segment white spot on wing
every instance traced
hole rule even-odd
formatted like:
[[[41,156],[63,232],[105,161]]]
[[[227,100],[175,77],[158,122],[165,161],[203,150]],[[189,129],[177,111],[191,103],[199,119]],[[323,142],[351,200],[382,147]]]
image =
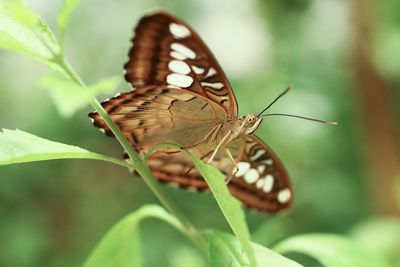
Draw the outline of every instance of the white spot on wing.
[[[287,188],[282,190],[278,193],[278,201],[282,204],[283,204],[289,201],[291,197],[291,193],[289,189]]]
[[[193,80],[190,76],[174,73],[172,73],[168,75],[166,80],[168,84],[176,86],[185,88],[191,86],[193,82]]]
[[[205,77],[203,78],[208,78],[214,76],[216,74],[216,70],[214,68],[210,68],[207,73]]]
[[[169,26],[169,28],[170,32],[175,36],[173,37],[180,38],[184,38],[190,36],[191,33],[190,32],[188,28],[183,25],[178,24],[174,23],[171,23]]]
[[[271,191],[273,187],[274,178],[273,177],[271,174],[267,174],[269,175],[266,175],[264,179],[265,181],[263,185],[263,186],[262,190],[266,193],[272,192]]]
[[[179,60],[173,60],[169,62],[168,66],[171,71],[181,74],[188,74],[190,73],[190,69],[188,65],[184,62]]]
[[[194,66],[193,64],[192,68],[195,73],[199,75],[200,74],[204,73],[205,69],[200,67]]]
[[[262,161],[259,163],[263,163],[270,166],[273,164],[273,160],[271,159],[267,159]]]
[[[170,47],[177,52],[186,57],[191,59],[195,59],[196,57],[196,53],[192,50],[184,45],[183,45],[179,43],[172,43]]]
[[[246,172],[244,176],[244,180],[248,183],[251,184],[257,181],[259,177],[259,174],[256,169],[250,169],[250,170]]]
[[[212,87],[210,88],[216,89],[218,90],[223,88],[224,86],[224,84],[220,82],[215,83],[201,82],[201,85],[207,87]]]
[[[265,180],[266,179],[262,178],[258,180],[256,184],[256,187],[260,189],[261,188],[263,187]]]
[[[264,150],[258,150],[250,159],[253,161],[258,159],[259,158],[264,154],[267,152]]]
[[[235,175],[236,177],[240,177],[244,175],[250,168],[250,163],[246,162],[240,162],[237,164],[239,169],[236,173]]]
[[[262,171],[263,173],[264,171],[266,168],[266,166],[265,165],[261,165],[257,167],[257,169],[261,175]]]
[[[175,51],[171,51],[170,54],[171,57],[179,60],[183,60],[187,59],[187,57]]]

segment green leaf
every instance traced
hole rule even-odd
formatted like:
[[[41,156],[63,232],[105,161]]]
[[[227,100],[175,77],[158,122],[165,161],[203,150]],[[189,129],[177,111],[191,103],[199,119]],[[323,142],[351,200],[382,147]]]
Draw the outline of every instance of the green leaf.
[[[280,253],[300,253],[314,258],[327,267],[352,267],[356,266],[371,267],[392,267],[384,259],[370,251],[363,248],[353,241],[342,236],[331,234],[304,234],[287,239],[280,243],[275,249]]]
[[[40,17],[40,16],[26,6],[23,0],[2,0],[0,3],[0,48],[11,50],[22,53],[30,57],[40,61],[46,64],[51,68],[63,74],[65,74],[63,70],[56,64],[52,61],[54,54],[59,53],[60,49],[54,36],[47,25]]]
[[[400,219],[392,217],[380,217],[376,218],[372,218],[363,221],[354,226],[350,232],[350,236],[358,243],[367,249],[372,252],[377,253],[393,260],[400,260]]]
[[[214,231],[208,234],[209,240],[209,253],[210,267],[229,266],[233,267],[240,266],[249,266],[248,258],[244,256],[242,247],[236,238],[230,234]],[[286,267],[301,267],[301,265],[275,252],[256,243],[252,243],[252,247],[255,253],[256,260],[259,267],[269,267],[273,266]]]
[[[37,136],[18,130],[13,130],[3,129],[0,133],[0,165],[6,165],[27,162],[60,159],[74,158],[102,160],[114,163],[126,167],[131,167],[126,163],[114,158],[109,157],[95,153],[89,151],[78,147],[55,142],[41,138]]]
[[[64,0],[64,3],[59,14],[57,18],[58,28],[59,26],[61,36],[61,40],[63,40],[68,22],[71,14],[78,4],[79,2],[79,0]]]
[[[174,227],[178,230],[183,232],[183,227],[177,219],[168,213],[161,207],[154,205],[147,205],[132,213],[125,217],[111,228],[96,247],[83,265],[85,267],[107,267],[112,266],[125,267],[137,267],[142,266],[142,260],[140,251],[139,232],[139,224],[143,219],[150,218],[157,218],[166,222]]]
[[[208,266],[206,260],[204,256],[200,254],[200,251],[196,250],[193,248],[183,244],[181,245],[174,245],[174,248],[168,253],[167,258],[168,266],[179,267],[203,267]]]
[[[96,84],[89,86],[89,88],[91,95],[106,94],[114,92],[116,88],[120,83],[121,82],[121,78],[120,75],[115,75],[104,79]]]
[[[26,26],[28,26],[35,23],[38,18],[38,15],[34,12],[25,6],[25,4],[23,0],[2,0],[1,5],[5,10],[11,18],[12,18],[16,21]]]
[[[239,201],[232,196],[225,185],[225,176],[216,168],[203,162],[186,151],[182,151],[191,158],[196,168],[206,181],[210,188],[219,206],[232,230],[240,242],[249,260],[251,267],[257,266],[255,259],[254,252],[251,243],[249,231],[246,222],[243,210]]]
[[[74,115],[75,112],[81,108],[85,107],[88,103],[88,95],[96,95],[104,93],[109,93],[113,92],[122,79],[118,76],[113,76],[105,79],[96,84],[89,87],[89,92],[72,81],[52,75],[44,75],[40,81],[40,83],[43,87],[47,88],[60,114],[64,117],[68,118]]]

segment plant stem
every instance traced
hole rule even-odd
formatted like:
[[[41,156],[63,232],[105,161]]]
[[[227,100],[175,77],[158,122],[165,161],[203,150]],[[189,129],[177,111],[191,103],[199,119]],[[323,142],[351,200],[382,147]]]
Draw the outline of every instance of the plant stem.
[[[207,245],[206,240],[193,225],[190,221],[184,214],[163,191],[152,174],[152,172],[132,146],[126,139],[116,124],[112,120],[108,114],[94,96],[88,93],[88,100],[92,107],[96,110],[112,131],[119,142],[127,153],[131,160],[130,164],[136,170],[159,200],[182,224],[185,228],[186,235],[197,245],[199,249],[205,253],[207,252]],[[71,80],[84,89],[89,89],[80,77],[63,56],[59,57],[55,56],[55,61],[64,70]]]

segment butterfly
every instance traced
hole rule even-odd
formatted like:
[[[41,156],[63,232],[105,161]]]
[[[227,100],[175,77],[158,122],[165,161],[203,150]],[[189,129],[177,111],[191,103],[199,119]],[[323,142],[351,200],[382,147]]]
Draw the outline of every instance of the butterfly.
[[[233,90],[220,66],[209,49],[196,32],[184,22],[165,12],[158,12],[143,17],[136,27],[128,60],[124,66],[126,80],[132,87],[132,91],[117,95],[101,104],[135,149],[140,152],[146,152],[151,147],[160,143],[174,143],[187,150],[204,161],[216,167],[227,176],[227,185],[231,193],[247,207],[266,212],[275,212],[287,209],[291,206],[293,193],[288,174],[281,162],[272,150],[260,139],[254,135],[255,130],[260,126],[263,118],[257,115],[239,116],[237,103]],[[148,163],[154,175],[159,181],[198,191],[208,190],[208,186],[189,159],[174,149],[165,149],[149,155]],[[108,135],[113,136],[112,132],[97,112],[89,113],[95,126]]]

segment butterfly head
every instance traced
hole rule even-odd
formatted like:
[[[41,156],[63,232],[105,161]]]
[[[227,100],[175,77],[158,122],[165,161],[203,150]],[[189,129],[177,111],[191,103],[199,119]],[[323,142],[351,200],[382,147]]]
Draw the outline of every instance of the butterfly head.
[[[253,114],[251,114],[249,115],[240,117],[239,120],[242,120],[243,130],[244,134],[249,135],[253,134],[255,130],[259,127],[263,119],[262,117],[259,117]]]

